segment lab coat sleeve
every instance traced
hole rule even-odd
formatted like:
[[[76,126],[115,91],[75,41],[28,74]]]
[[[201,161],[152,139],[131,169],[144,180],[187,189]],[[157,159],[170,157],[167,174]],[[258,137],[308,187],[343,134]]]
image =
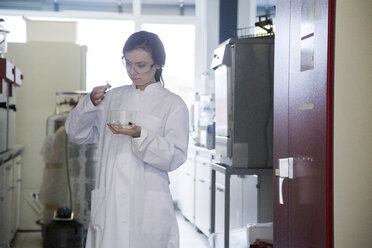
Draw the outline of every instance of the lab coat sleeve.
[[[186,161],[187,153],[189,129],[188,110],[185,104],[183,103],[176,110],[171,112],[168,116],[165,126],[164,136],[156,134],[145,128],[141,128],[141,133],[140,137],[132,139],[132,150],[143,162],[149,165],[168,172],[176,169]]]
[[[98,130],[99,122],[98,114],[100,107],[99,107],[103,102],[98,106],[94,106],[90,99],[90,95],[86,95],[80,100],[78,104],[70,113],[65,123],[66,131],[70,140],[71,141],[78,144],[85,144],[94,143],[98,142],[99,138],[99,134]]]

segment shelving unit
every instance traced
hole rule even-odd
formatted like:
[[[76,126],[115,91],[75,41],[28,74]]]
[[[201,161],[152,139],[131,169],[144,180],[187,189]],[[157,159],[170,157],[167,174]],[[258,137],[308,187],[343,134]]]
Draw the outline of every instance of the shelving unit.
[[[215,163],[211,163],[211,219],[210,228],[211,234],[215,232],[216,205],[216,171],[223,173],[225,177],[224,218],[224,247],[227,248],[229,247],[230,219],[230,180],[232,175],[258,175],[258,185],[262,185],[262,180],[264,176],[268,176],[269,179],[273,172],[273,168],[263,169],[252,169],[242,168],[230,167]],[[267,187],[259,187],[259,192],[257,201],[258,205],[258,222],[267,221],[267,218],[270,218],[270,211],[267,211],[264,203],[265,199],[266,192],[264,192]]]

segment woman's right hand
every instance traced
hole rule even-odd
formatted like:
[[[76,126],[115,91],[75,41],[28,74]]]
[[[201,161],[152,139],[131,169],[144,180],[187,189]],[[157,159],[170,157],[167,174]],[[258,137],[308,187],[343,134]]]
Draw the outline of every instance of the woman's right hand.
[[[98,86],[93,88],[92,92],[90,94],[90,98],[94,106],[96,106],[102,102],[104,98],[104,96],[106,92],[111,86],[108,82],[106,85]]]

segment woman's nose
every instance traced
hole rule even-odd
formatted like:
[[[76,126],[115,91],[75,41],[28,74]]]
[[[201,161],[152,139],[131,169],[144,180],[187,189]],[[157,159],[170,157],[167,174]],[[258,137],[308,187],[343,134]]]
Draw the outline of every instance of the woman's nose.
[[[135,66],[131,66],[129,71],[131,75],[132,74],[137,74],[137,72],[135,68]]]

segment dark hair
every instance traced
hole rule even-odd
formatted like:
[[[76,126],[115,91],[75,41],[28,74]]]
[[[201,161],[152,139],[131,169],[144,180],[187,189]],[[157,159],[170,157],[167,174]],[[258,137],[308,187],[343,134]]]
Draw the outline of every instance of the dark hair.
[[[162,76],[162,68],[165,64],[166,56],[164,46],[158,35],[150,32],[144,31],[138,31],[140,32],[133,33],[127,40],[123,48],[123,57],[125,57],[126,52],[130,51],[134,49],[142,49],[150,53],[156,65],[160,65],[160,69],[156,69],[155,76],[155,80],[161,82],[164,87],[164,82]]]

